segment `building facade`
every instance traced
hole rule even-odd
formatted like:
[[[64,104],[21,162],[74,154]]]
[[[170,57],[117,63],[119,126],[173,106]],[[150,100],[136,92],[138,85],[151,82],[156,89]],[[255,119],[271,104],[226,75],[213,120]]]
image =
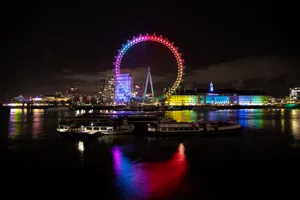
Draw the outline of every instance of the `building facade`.
[[[290,88],[290,99],[292,100],[299,101],[300,99],[300,87],[296,87],[294,88]]]
[[[106,94],[106,99],[105,103],[111,105],[114,103],[114,76],[113,74],[109,74],[108,76],[107,74],[107,83],[106,88],[105,92],[106,90],[105,96]]]
[[[133,90],[133,85],[132,76],[128,73],[123,73],[122,75],[121,73],[116,83],[115,84],[115,89],[114,94],[115,104],[117,105],[130,103],[131,101]]]
[[[106,88],[108,83],[107,78],[100,78],[99,83],[99,92],[98,90],[99,103],[105,103],[106,99]]]
[[[99,86],[98,97],[99,103],[109,105],[113,104],[114,100],[114,76],[113,74],[109,74],[105,76],[107,77],[100,78],[99,82]]]
[[[212,82],[211,82],[208,90],[202,89],[188,90],[181,90],[175,95],[170,96],[166,101],[166,105],[173,106],[186,106],[207,105],[264,105],[268,104],[269,97],[261,90],[246,90],[240,91],[232,89],[220,90],[214,90]]]
[[[173,95],[169,97],[166,101],[166,105],[173,106],[186,106],[207,105],[264,105],[268,104],[268,96],[264,95],[252,95],[248,94],[250,95],[216,95],[215,96],[211,95]]]
[[[173,95],[169,97],[166,103],[167,105],[174,106],[194,106],[199,104],[199,97],[196,95]]]
[[[238,95],[238,105],[264,105],[268,103],[268,97],[264,95]]]

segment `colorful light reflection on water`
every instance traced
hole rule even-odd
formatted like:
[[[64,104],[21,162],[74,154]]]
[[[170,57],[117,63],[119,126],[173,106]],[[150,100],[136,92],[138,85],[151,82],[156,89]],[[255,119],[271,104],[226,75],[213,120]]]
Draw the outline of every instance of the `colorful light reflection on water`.
[[[32,127],[32,133],[33,137],[35,137],[40,133],[43,126],[43,120],[44,110],[42,109],[35,109],[31,112],[33,112]]]
[[[28,110],[16,109],[11,109],[10,111],[10,115],[9,122],[10,120],[9,133],[9,138],[14,139],[18,137],[21,133],[21,125],[22,121],[21,116],[23,113],[27,111]]]
[[[266,129],[270,130],[271,129],[278,132],[278,131],[283,133],[292,134],[296,139],[300,140],[300,127],[298,124],[300,117],[300,109],[244,109],[234,110],[228,109],[226,110],[221,110],[211,111],[205,112],[188,110],[178,111],[168,111],[165,113],[165,117],[170,117],[180,122],[191,122],[202,119],[209,120],[227,120],[234,121],[246,128],[259,130]]]
[[[11,109],[10,111],[9,124],[9,131],[8,136],[9,138],[14,140],[19,138],[28,136],[30,137],[37,138],[37,137],[44,127],[44,110],[42,109],[35,109],[31,110],[16,108],[18,109]]]
[[[299,122],[300,110],[292,110],[291,113],[291,130],[293,135],[295,139],[300,140],[300,127]]]
[[[132,163],[129,159],[124,156],[120,147],[115,146],[112,150],[114,165],[114,170],[116,177],[116,184],[120,190],[120,192],[124,198],[133,199],[138,198],[138,199],[163,197],[174,192],[183,180],[185,176],[187,168],[187,161],[185,157],[185,152],[184,145],[180,144],[177,151],[173,155],[170,159],[164,162],[146,163],[140,163],[136,164]]]
[[[194,111],[190,110],[179,110],[181,111],[177,110],[179,111],[166,111],[165,113],[165,117],[170,118],[172,118],[178,121],[179,122],[192,122],[197,120],[198,113]]]

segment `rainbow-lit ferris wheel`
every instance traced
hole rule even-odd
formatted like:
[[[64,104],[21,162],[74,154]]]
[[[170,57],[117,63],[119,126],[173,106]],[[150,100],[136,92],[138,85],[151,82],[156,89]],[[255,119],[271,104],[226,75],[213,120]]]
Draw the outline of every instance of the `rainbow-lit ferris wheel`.
[[[174,93],[179,86],[182,81],[182,80],[184,65],[183,66],[184,60],[182,59],[182,55],[183,54],[179,53],[178,48],[174,46],[173,42],[168,41],[168,39],[164,38],[160,35],[160,36],[145,34],[147,35],[140,35],[136,37],[133,37],[133,39],[126,41],[128,42],[124,45],[123,43],[121,50],[118,50],[118,55],[115,57],[116,59],[114,63],[114,68],[115,90],[115,102],[117,102],[116,99],[118,95],[118,91],[121,91],[124,86],[120,80],[120,67],[122,59],[128,49],[134,45],[138,43],[144,42],[147,41],[157,42],[162,44],[168,48],[172,52],[176,59],[178,68],[176,80],[170,89],[160,96],[154,98],[153,101],[156,101],[161,99],[166,98]]]

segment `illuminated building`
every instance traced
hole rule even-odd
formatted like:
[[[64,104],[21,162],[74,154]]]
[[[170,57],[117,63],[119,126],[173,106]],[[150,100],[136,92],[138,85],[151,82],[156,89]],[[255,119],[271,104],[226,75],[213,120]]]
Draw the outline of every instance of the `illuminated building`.
[[[37,97],[31,99],[35,102],[65,102],[69,100],[69,98],[65,97],[61,97],[54,95],[42,95],[38,96],[35,96]]]
[[[268,100],[268,97],[266,96],[246,95],[248,96],[244,95],[239,95],[238,98],[238,104],[241,105],[262,105],[267,104]]]
[[[236,91],[237,97],[237,104],[240,105],[263,105],[268,104],[269,100],[269,98],[265,93],[264,91],[260,90],[239,90],[241,91]]]
[[[290,99],[293,100],[300,100],[300,87],[296,87],[294,88],[290,88]]]
[[[198,96],[196,95],[173,95],[169,97],[166,103],[171,106],[194,106],[198,104]]]
[[[131,75],[128,73],[122,73],[124,74],[119,74],[121,75],[117,78],[117,82],[115,85],[115,92],[114,99],[115,97],[115,102],[117,105],[125,103],[130,103],[132,95],[133,88],[133,84]]]
[[[213,105],[227,105],[232,104],[232,100],[231,96],[233,93],[233,91],[231,90],[214,90],[214,87],[212,82],[210,82],[209,91],[209,93],[205,94],[205,101],[203,102],[204,104]]]
[[[230,96],[220,95],[206,95],[205,100],[206,104],[229,104],[231,103],[230,100],[231,99]]]
[[[56,96],[55,101],[59,102],[63,102],[61,101],[65,102],[69,100],[69,98],[63,97],[57,97]]]
[[[205,97],[207,96],[203,95],[199,95],[197,96],[198,98],[198,104],[201,104],[199,105],[203,104],[202,105],[205,104],[206,100]]]
[[[106,93],[106,101],[104,101],[108,104],[113,104],[114,100],[114,76],[113,74],[109,74],[108,76],[107,74],[107,78]]]
[[[171,106],[183,106],[188,105],[193,106],[198,105],[201,100],[203,100],[203,96],[199,95],[197,95],[195,90],[180,90],[177,95],[172,95],[168,98],[166,99],[165,104]]]
[[[99,101],[100,103],[104,103],[106,99],[105,100],[106,94],[106,88],[108,83],[107,78],[100,78],[99,83]]]
[[[111,104],[113,103],[114,99],[114,76],[113,74],[109,74],[104,78],[100,78],[99,83],[99,94],[98,92],[99,101],[100,103]]]
[[[263,91],[259,90],[245,90],[241,91],[232,89],[220,89],[214,90],[213,85],[211,81],[208,94],[206,89],[184,90],[179,90],[177,95],[173,95],[166,99],[166,105],[175,106],[184,106],[205,105],[265,105],[269,103],[269,98]]]
[[[214,91],[213,84],[214,83],[210,82],[210,93],[213,93]]]

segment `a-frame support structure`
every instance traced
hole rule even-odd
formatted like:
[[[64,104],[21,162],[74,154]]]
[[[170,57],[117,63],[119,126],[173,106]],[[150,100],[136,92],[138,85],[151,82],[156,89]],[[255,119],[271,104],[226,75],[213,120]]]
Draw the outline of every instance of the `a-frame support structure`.
[[[152,96],[154,99],[154,93],[153,84],[152,80],[150,67],[148,67],[148,71],[146,80],[145,85],[143,99],[144,102],[146,98],[146,95],[149,82],[150,80],[151,90]]]

